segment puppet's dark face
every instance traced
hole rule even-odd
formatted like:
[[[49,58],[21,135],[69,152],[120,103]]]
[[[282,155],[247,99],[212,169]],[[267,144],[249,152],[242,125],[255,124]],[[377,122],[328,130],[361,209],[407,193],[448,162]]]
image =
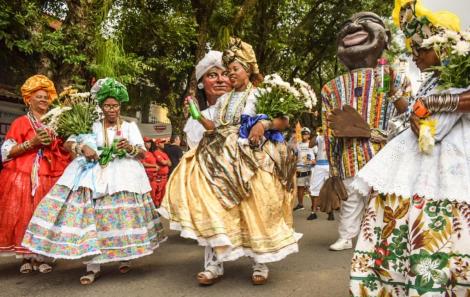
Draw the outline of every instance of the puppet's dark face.
[[[352,16],[343,26],[338,35],[337,43],[338,49],[338,56],[342,63],[350,70],[361,68],[368,68],[377,66],[377,59],[380,58],[390,39],[390,32],[386,29],[384,24],[379,16],[371,12],[360,12]]]

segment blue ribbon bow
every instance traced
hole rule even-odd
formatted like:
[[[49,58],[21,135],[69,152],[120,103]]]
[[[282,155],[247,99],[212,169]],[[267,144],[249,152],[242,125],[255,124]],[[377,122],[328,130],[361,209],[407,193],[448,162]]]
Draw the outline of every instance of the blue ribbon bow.
[[[251,129],[257,122],[261,120],[266,120],[270,118],[267,115],[263,114],[259,114],[255,116],[251,116],[244,114],[242,115],[241,116],[241,125],[239,131],[239,137],[245,139],[247,139],[251,130]],[[265,138],[275,143],[282,142],[284,142],[284,137],[282,133],[280,131],[276,130],[266,130],[264,134]]]

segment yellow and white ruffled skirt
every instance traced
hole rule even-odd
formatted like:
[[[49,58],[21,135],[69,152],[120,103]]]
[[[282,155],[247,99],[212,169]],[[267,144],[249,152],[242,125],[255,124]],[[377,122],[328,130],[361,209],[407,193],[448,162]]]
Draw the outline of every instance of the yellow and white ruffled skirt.
[[[196,150],[192,150],[185,155],[171,177],[167,185],[167,191],[159,211],[162,215],[170,221],[170,229],[180,231],[182,237],[197,240],[200,245],[213,247],[220,261],[231,261],[243,256],[249,256],[259,263],[276,262],[293,253],[298,252],[298,240],[303,236],[294,231],[292,210],[295,194],[294,190],[288,191],[278,178],[273,174],[261,169],[256,170],[248,182],[251,190],[248,196],[231,208],[224,207],[214,192],[214,185],[209,182],[199,166],[196,156]]]

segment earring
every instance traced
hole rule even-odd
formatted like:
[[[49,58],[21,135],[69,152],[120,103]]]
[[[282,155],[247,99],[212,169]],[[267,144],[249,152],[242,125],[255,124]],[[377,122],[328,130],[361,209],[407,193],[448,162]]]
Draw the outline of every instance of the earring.
[[[204,89],[204,86],[202,82],[200,83],[198,83],[197,87],[199,87],[197,88],[201,90]]]

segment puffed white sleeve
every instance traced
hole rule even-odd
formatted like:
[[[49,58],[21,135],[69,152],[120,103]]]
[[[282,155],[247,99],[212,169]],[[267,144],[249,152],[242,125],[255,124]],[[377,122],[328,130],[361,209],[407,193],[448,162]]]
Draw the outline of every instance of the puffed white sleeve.
[[[134,122],[129,122],[128,125],[129,129],[128,140],[131,145],[135,145],[141,147],[141,148],[145,148],[143,138],[139,129],[136,123]]]

